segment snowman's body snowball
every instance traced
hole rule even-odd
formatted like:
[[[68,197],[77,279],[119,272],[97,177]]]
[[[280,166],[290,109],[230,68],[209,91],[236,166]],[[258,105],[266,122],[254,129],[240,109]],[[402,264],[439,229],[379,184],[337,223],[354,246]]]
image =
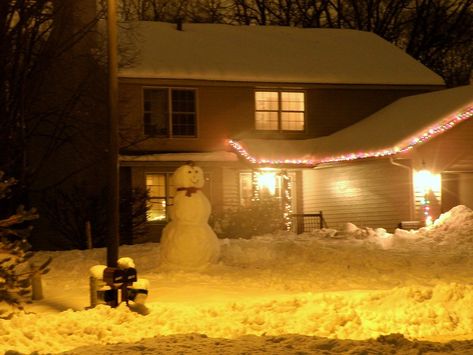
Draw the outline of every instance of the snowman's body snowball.
[[[163,231],[160,248],[162,262],[165,264],[187,269],[194,268],[200,268],[217,261],[220,255],[220,243],[215,233],[208,224],[208,219],[211,211],[211,207],[207,198],[200,190],[204,183],[204,178],[202,170],[198,167],[190,165],[183,165],[175,171],[173,176],[174,184],[177,188],[173,205],[170,212],[171,220],[166,226]]]

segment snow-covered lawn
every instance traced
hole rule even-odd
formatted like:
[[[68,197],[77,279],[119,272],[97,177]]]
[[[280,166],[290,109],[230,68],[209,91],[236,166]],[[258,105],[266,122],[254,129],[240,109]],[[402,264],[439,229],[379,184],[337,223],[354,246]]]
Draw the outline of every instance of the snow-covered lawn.
[[[403,334],[405,338],[439,342],[473,339],[473,211],[463,206],[457,206],[437,220],[434,226],[411,232],[398,230],[393,234],[352,225],[341,231],[326,229],[300,235],[285,233],[261,236],[246,240],[222,240],[222,255],[219,263],[199,272],[187,272],[162,268],[159,263],[159,244],[146,244],[120,247],[120,256],[129,256],[135,260],[139,276],[148,279],[151,285],[148,300],[149,314],[144,316],[131,311],[124,305],[115,310],[103,305],[85,311],[89,303],[88,271],[91,266],[104,263],[106,250],[50,252],[39,252],[35,257],[42,260],[52,255],[51,272],[44,276],[45,299],[28,306],[28,313],[19,314],[9,320],[0,320],[0,351],[54,353],[77,349],[70,353],[180,353],[292,353],[304,351],[310,353],[342,353],[352,349],[367,349],[380,354],[402,349],[428,349],[442,353],[473,353],[473,341],[433,345],[426,342],[411,343],[395,333]]]

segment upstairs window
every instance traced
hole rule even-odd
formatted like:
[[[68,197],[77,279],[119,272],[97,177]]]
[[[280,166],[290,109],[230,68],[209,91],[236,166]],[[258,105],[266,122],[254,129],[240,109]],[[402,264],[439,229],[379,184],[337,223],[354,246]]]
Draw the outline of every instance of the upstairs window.
[[[256,110],[255,117],[255,126],[256,130],[275,131],[304,131],[305,127],[305,97],[304,92],[292,91],[285,91],[265,90],[265,91],[255,91],[255,106]]]
[[[149,136],[164,137],[195,137],[197,132],[196,125],[196,91],[192,89],[162,88],[144,88],[144,94],[143,109],[144,133]]]

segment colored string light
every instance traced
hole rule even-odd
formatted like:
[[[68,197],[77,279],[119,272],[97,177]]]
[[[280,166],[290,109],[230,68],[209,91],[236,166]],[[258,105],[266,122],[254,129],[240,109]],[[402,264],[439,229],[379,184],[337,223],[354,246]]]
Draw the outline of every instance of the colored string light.
[[[337,156],[332,156],[323,158],[317,161],[309,159],[258,159],[249,154],[243,146],[237,142],[232,140],[228,141],[229,145],[241,156],[252,164],[279,165],[289,165],[314,166],[318,163],[325,163],[347,161],[366,158],[390,156],[396,154],[406,152],[414,148],[415,146],[428,140],[439,134],[444,132],[452,128],[459,123],[473,116],[473,106],[445,121],[430,128],[418,136],[411,139],[408,144],[402,147],[397,146],[372,152],[362,152],[350,153]]]
[[[292,202],[291,204],[292,198],[292,182],[290,177],[284,169],[281,173],[283,184],[283,216],[287,232],[292,230]]]

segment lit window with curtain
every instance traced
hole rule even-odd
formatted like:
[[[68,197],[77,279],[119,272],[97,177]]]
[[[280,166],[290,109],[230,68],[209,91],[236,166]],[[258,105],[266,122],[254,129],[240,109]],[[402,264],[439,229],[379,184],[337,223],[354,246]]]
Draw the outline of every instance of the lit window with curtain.
[[[286,131],[291,132],[304,131],[305,127],[305,94],[301,91],[289,91],[266,90],[262,91],[255,91],[255,126],[256,130],[275,131]]]

